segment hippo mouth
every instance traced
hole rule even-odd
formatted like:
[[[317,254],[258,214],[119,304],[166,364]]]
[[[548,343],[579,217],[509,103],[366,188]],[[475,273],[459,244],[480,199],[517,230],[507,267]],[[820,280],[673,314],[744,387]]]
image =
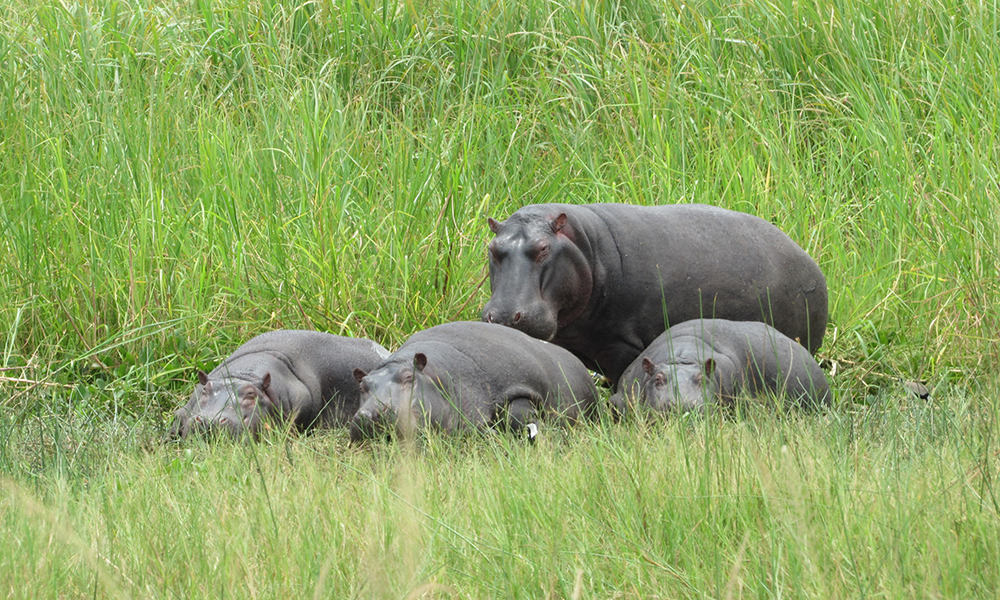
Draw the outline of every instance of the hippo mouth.
[[[358,444],[368,441],[373,441],[390,438],[396,419],[395,411],[388,407],[383,408],[385,409],[372,411],[359,410],[350,421],[349,432],[351,443]]]
[[[527,316],[523,311],[517,311],[506,319],[497,317],[495,311],[484,309],[482,318],[483,322],[499,324],[518,330],[534,338],[550,342],[558,334],[559,323],[553,318]]]

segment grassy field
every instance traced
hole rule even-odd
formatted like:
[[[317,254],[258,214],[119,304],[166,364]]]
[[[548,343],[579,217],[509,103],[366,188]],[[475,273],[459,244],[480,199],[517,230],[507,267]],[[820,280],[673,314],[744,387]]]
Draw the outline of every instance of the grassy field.
[[[1000,580],[1000,271],[1000,8],[989,2],[660,1],[430,0],[424,2],[195,0],[11,2],[0,8],[0,595],[11,597],[368,597],[372,598],[995,597]],[[475,319],[486,298],[486,216],[503,217],[525,203],[550,202],[702,203],[754,213],[780,226],[818,261],[828,279],[832,318],[819,356],[837,394],[826,414],[683,418],[664,423],[597,424],[547,434],[532,448],[503,436],[349,448],[343,431],[304,436],[275,432],[259,444],[162,444],[171,409],[189,394],[196,368],[208,369],[250,336],[276,327],[311,328],[374,339],[392,349],[416,330],[454,319]],[[934,392],[929,402],[906,396],[896,378],[924,380]]]

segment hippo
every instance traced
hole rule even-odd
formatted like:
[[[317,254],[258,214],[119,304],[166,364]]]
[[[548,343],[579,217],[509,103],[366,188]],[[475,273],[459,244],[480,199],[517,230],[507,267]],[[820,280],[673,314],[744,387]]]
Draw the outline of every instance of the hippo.
[[[355,443],[393,432],[409,439],[417,430],[432,429],[445,432],[480,431],[498,426],[533,440],[538,432],[538,416],[547,413],[568,424],[595,415],[597,395],[592,376],[578,359],[565,349],[531,337],[517,330],[495,324],[465,321],[442,324],[413,334],[400,348],[371,372],[359,368],[353,372],[361,387],[361,406],[350,423],[350,438]]]
[[[289,420],[299,429],[345,425],[359,407],[360,391],[353,374],[354,368],[373,368],[390,355],[386,349],[371,340],[345,337],[321,332],[297,330],[276,330],[251,338],[209,373],[198,370],[198,382],[188,403],[176,411],[171,435],[183,437],[196,430],[227,432],[235,436],[247,433],[257,436],[266,419]]]
[[[652,340],[670,325],[701,317],[767,322],[814,353],[820,346],[826,329],[828,305],[826,279],[814,260],[787,235],[760,217],[707,205],[689,204],[663,206],[538,204],[522,207],[504,221],[487,220],[495,237],[488,244],[491,297],[482,310],[481,320],[506,325],[571,350],[589,368],[603,373],[613,383]]]
[[[659,412],[701,412],[708,402],[718,400],[728,406],[737,397],[769,394],[790,398],[799,408],[812,409],[831,404],[831,392],[825,375],[815,360],[805,348],[776,329],[762,322],[739,322],[720,319],[696,319],[675,325],[656,338],[624,372],[610,401],[618,415],[627,414],[634,406],[644,406]]]

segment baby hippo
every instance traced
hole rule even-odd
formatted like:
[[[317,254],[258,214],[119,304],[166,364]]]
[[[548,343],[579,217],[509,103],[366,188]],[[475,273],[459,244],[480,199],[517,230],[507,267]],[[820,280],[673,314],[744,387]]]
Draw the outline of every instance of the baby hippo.
[[[372,368],[388,357],[390,352],[371,340],[345,337],[315,331],[277,330],[262,334],[246,342],[210,373],[198,372],[198,382],[188,403],[176,411],[171,435],[185,437],[193,431],[222,431],[238,436],[245,433],[257,435],[265,420],[290,421],[303,430],[315,426],[345,425],[357,410],[360,396],[359,387],[353,376],[353,369],[359,366]]]
[[[624,372],[610,401],[620,415],[638,406],[644,406],[659,412],[702,411],[706,403],[716,400],[729,405],[735,397],[771,394],[792,399],[800,408],[813,408],[831,403],[831,393],[825,375],[807,349],[770,326],[761,322],[742,322],[719,319],[695,319],[675,325],[656,338]]]
[[[410,437],[417,430],[433,428],[443,431],[482,430],[497,424],[518,433],[527,431],[528,438],[533,440],[538,430],[537,420],[540,414],[549,413],[567,422],[574,422],[582,416],[592,416],[596,406],[596,391],[591,375],[579,360],[568,351],[506,326],[480,322],[451,322],[415,333],[393,354],[369,374],[362,367],[353,371],[361,387],[361,407],[350,423],[351,441],[357,442],[396,431],[402,437]]]

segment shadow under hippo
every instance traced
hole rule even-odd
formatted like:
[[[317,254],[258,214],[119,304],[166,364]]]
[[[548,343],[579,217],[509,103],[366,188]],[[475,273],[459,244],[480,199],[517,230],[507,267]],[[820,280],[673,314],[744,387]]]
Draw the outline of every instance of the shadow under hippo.
[[[198,381],[188,403],[177,410],[170,435],[183,438],[194,432],[223,432],[238,436],[247,433],[255,436],[267,421],[282,422],[290,421],[299,429],[345,425],[359,407],[360,389],[352,373],[355,368],[372,368],[390,355],[387,350],[371,340],[346,337],[315,331],[293,330],[276,330],[253,337],[209,373],[198,371]]]

